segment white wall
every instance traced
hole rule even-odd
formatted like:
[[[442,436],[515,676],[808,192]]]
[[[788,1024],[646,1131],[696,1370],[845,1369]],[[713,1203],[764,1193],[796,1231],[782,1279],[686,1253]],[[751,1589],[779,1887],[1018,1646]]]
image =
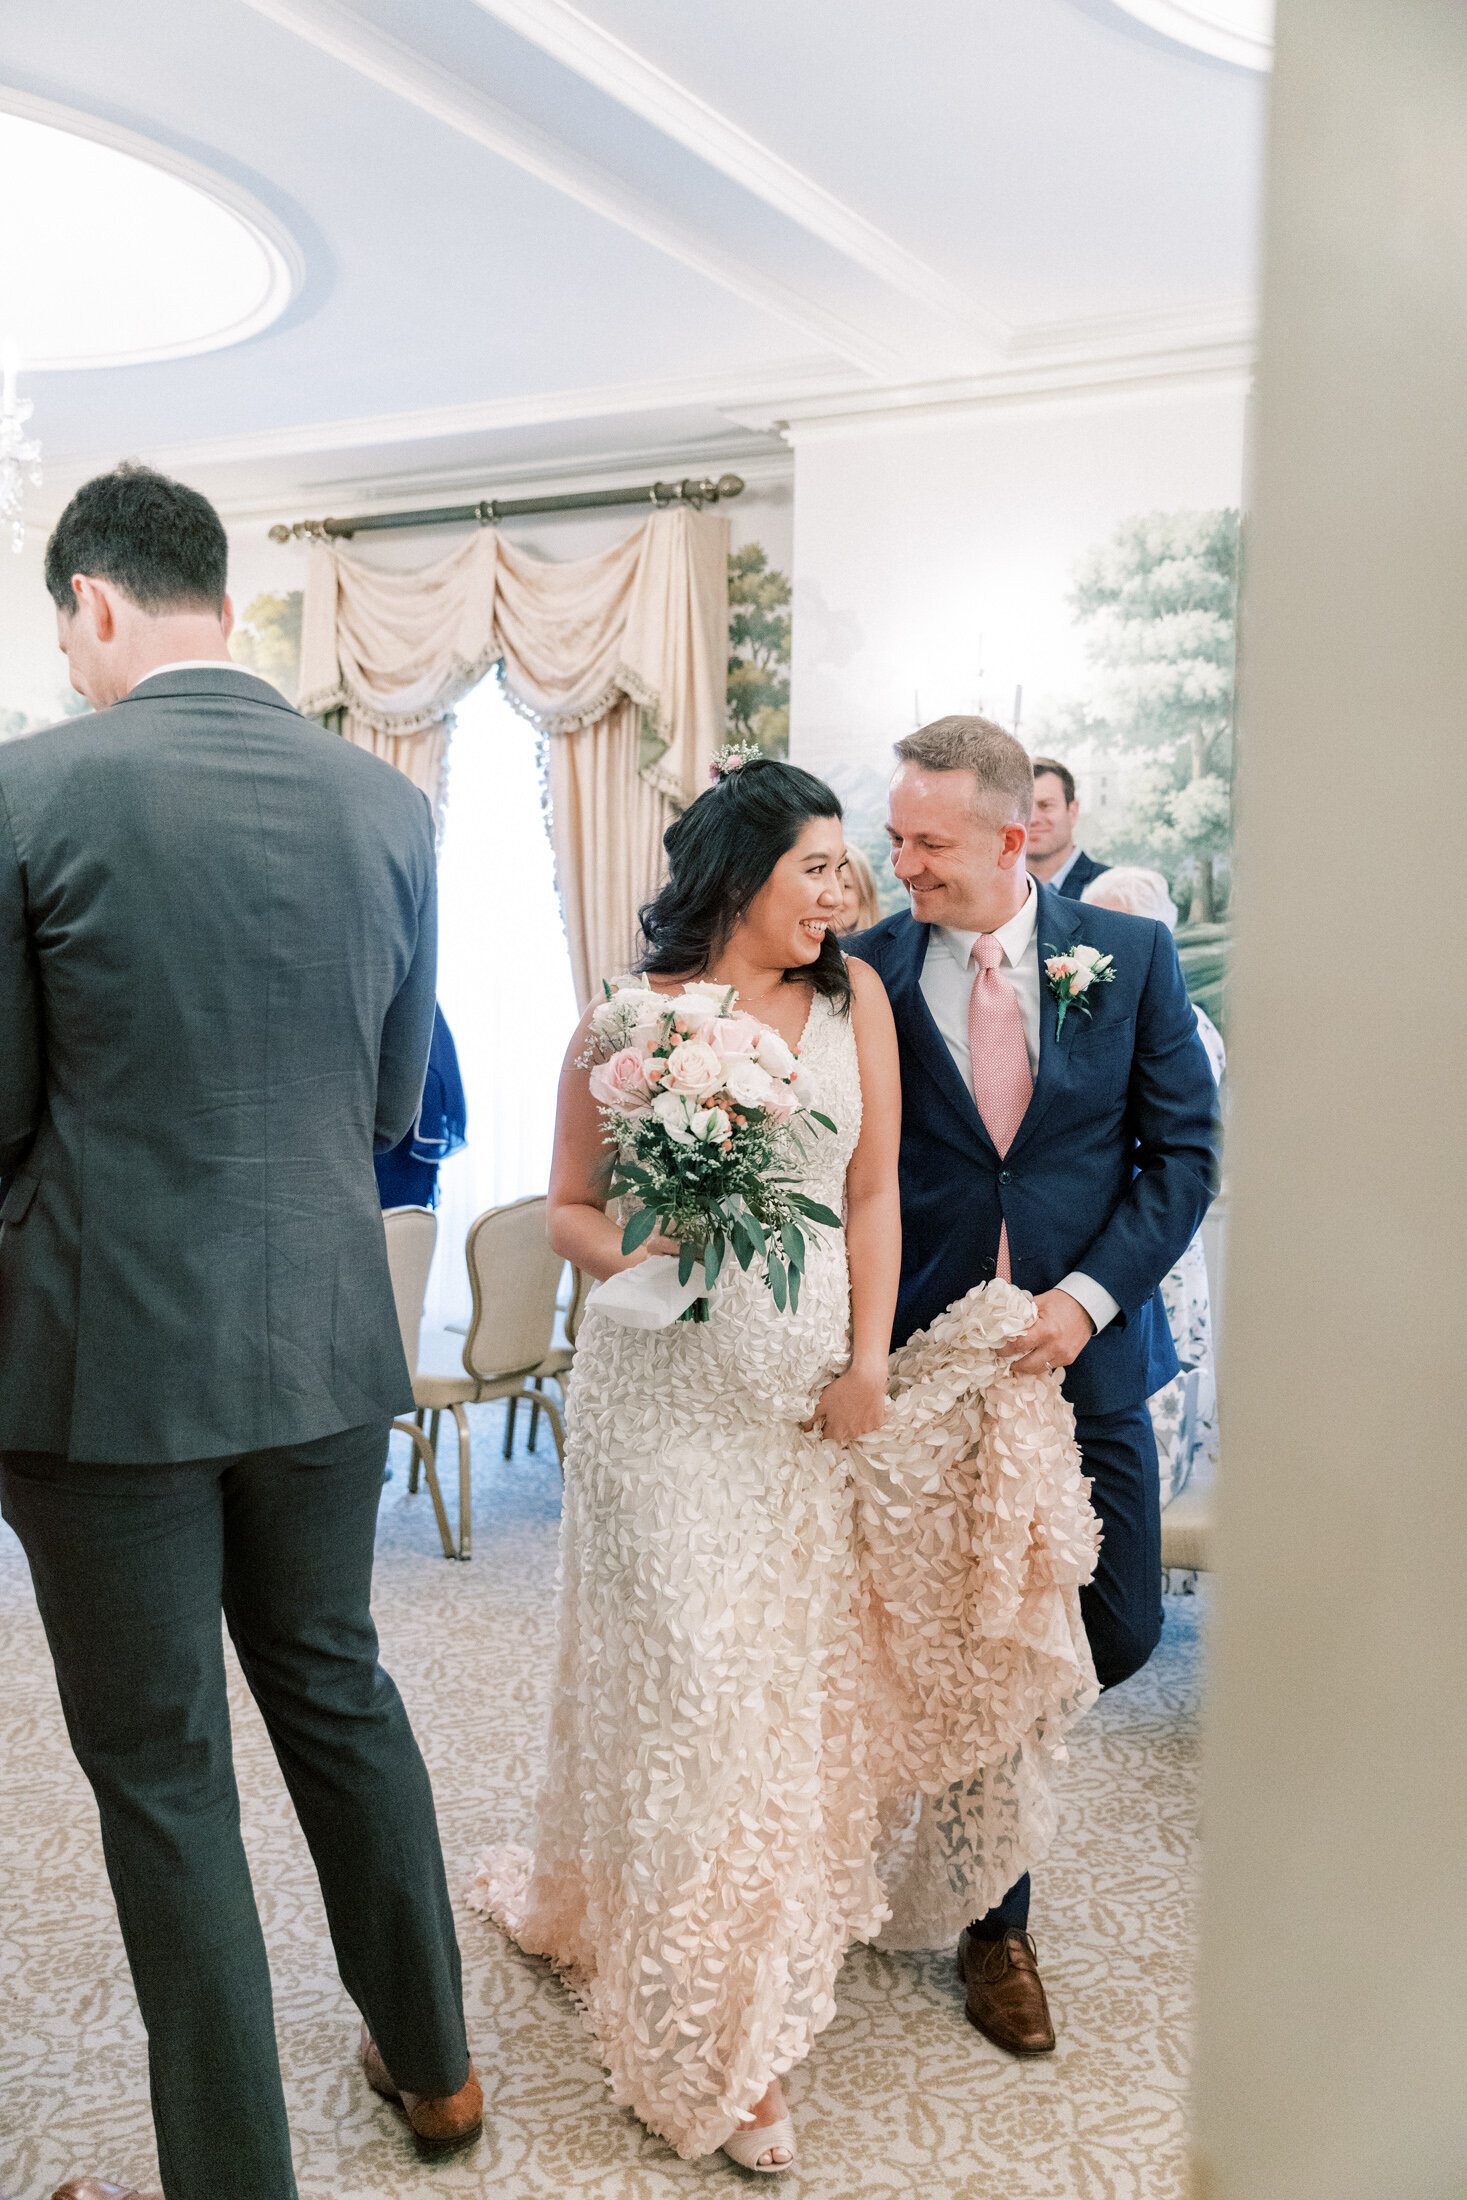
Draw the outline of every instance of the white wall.
[[[972,411],[795,429],[796,469],[792,754],[854,796],[863,774],[885,777],[891,739],[947,712],[978,710],[1012,725],[1016,688],[1023,687],[1021,738],[1037,726],[1046,707],[1085,688],[1086,659],[1065,602],[1072,563],[1134,512],[1240,504],[1245,388],[1236,383],[1085,398],[1011,401]]]

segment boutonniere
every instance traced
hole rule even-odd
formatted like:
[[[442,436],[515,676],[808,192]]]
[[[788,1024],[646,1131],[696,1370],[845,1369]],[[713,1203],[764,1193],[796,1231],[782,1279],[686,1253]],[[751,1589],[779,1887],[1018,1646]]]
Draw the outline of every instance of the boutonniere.
[[[1062,1030],[1066,1014],[1072,1008],[1091,1016],[1091,1003],[1086,996],[1093,985],[1113,982],[1115,975],[1112,956],[1082,943],[1064,954],[1052,946],[1046,950],[1045,973],[1058,1007],[1056,1037]]]

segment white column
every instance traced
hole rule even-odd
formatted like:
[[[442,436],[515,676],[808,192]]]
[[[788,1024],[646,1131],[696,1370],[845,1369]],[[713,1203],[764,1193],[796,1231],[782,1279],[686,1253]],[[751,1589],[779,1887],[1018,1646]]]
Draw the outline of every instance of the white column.
[[[1467,1289],[1467,4],[1462,0],[1279,0],[1255,467],[1244,598],[1237,978],[1231,1024],[1233,1218],[1223,1385],[1222,1574],[1211,1667],[1197,2129],[1200,2189],[1212,2200],[1457,2200],[1467,2189]]]

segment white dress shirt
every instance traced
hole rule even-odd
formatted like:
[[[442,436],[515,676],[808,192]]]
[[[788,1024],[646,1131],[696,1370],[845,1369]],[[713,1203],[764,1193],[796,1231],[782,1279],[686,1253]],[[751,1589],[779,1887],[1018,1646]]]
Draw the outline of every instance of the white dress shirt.
[[[195,659],[173,661],[154,668],[137,682],[130,694],[147,681],[180,671],[196,669],[237,674],[257,679],[261,676],[253,672],[248,667],[223,659]]]
[[[1046,882],[1052,891],[1060,891],[1064,881],[1073,869],[1083,851],[1079,846],[1072,844],[1071,851],[1066,860]]]
[[[924,1000],[968,1090],[973,1091],[968,1019],[972,987],[977,974],[970,958],[979,935],[939,926],[932,929],[919,983]],[[993,934],[1004,951],[997,975],[1013,992],[1020,1014],[1032,1078],[1037,1077],[1040,1048],[1041,983],[1037,935],[1038,893],[1031,878],[1027,898],[1020,910]],[[1058,1286],[1077,1301],[1090,1316],[1098,1333],[1120,1312],[1118,1301],[1092,1278],[1077,1270],[1063,1277]]]

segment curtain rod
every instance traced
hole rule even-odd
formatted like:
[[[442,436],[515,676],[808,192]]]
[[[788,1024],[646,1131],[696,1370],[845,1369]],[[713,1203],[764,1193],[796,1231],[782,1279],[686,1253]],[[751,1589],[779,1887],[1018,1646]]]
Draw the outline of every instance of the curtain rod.
[[[660,509],[682,503],[697,508],[737,496],[746,486],[741,478],[727,473],[716,480],[685,478],[678,482],[656,482],[646,486],[507,500],[489,498],[459,506],[276,524],[269,529],[270,540],[350,538],[357,533],[456,524],[494,525],[503,519],[530,515],[649,503]]]

